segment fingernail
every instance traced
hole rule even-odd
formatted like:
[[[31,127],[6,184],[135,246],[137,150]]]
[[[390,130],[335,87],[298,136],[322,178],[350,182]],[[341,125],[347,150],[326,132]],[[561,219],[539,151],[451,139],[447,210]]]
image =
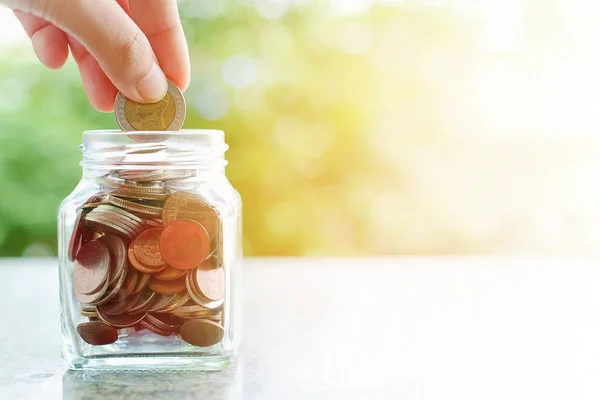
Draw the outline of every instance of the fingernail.
[[[153,102],[161,100],[167,92],[168,86],[166,77],[157,63],[154,61],[151,69],[147,76],[137,83],[136,87],[141,97],[146,101]]]

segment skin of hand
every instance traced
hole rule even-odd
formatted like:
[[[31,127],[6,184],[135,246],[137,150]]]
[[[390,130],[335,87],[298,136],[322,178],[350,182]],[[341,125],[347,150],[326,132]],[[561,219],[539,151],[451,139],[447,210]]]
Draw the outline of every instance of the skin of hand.
[[[188,48],[178,12],[176,0],[0,0],[4,4],[13,10],[31,39],[34,51],[41,62],[49,68],[58,69],[66,62],[70,50],[79,68],[83,85],[92,105],[100,111],[112,112],[116,95],[119,90],[127,97],[137,102],[145,103],[159,101],[167,91],[167,77],[183,90],[188,87],[190,76],[190,65]]]

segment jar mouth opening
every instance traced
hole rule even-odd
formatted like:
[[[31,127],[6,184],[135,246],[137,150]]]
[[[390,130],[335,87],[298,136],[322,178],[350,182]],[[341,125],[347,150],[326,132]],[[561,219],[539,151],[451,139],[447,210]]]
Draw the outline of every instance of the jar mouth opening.
[[[116,129],[108,129],[106,130],[85,130],[83,134],[84,142],[86,137],[97,137],[106,135],[115,136],[138,137],[142,138],[149,135],[168,138],[173,135],[186,136],[188,137],[193,136],[210,136],[224,139],[224,133],[222,130],[212,129],[184,129],[177,131],[124,131]]]
[[[83,142],[80,148],[83,153],[82,167],[118,167],[129,166],[133,168],[153,166],[155,167],[166,166],[172,168],[181,168],[193,166],[205,167],[226,165],[223,154],[229,149],[224,140],[224,131],[209,129],[187,129],[178,131],[138,131],[102,130],[91,130],[83,132]]]

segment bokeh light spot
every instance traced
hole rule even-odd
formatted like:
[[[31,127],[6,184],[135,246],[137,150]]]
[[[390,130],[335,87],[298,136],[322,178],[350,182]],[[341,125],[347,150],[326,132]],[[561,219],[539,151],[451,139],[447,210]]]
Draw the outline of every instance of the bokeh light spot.
[[[260,16],[264,18],[273,20],[278,19],[284,16],[288,10],[291,4],[290,0],[255,0],[255,6],[256,10]]]
[[[367,12],[370,8],[372,4],[372,0],[329,0],[330,5],[338,12],[344,14],[361,14]]]
[[[0,96],[0,111],[12,111],[20,109],[29,99],[28,85],[23,81],[16,79],[9,79],[0,81],[0,93],[10,93],[10,96]]]
[[[53,256],[53,252],[47,244],[43,243],[32,243],[24,249],[22,256],[25,257],[49,257]]]
[[[370,29],[366,24],[359,22],[349,22],[343,27],[339,33],[338,44],[345,52],[352,54],[363,54],[370,49],[372,40],[372,33]]]
[[[227,59],[223,65],[221,73],[226,83],[232,87],[237,88],[242,88],[250,85],[255,82],[256,76],[256,67],[254,62],[246,56],[242,55],[236,55]]]
[[[196,95],[194,104],[196,112],[203,118],[210,121],[218,120],[226,116],[228,111],[229,105],[228,101],[221,89],[217,86],[213,84],[207,84]]]

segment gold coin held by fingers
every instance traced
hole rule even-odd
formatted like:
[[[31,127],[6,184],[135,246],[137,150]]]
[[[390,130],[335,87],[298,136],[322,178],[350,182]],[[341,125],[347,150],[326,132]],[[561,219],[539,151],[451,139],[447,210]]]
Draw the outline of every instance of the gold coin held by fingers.
[[[124,131],[176,131],[180,129],[185,119],[186,111],[185,100],[181,91],[173,82],[168,81],[168,90],[165,96],[157,102],[153,103],[138,103],[126,97],[119,92],[115,101],[115,116],[118,126]]]

